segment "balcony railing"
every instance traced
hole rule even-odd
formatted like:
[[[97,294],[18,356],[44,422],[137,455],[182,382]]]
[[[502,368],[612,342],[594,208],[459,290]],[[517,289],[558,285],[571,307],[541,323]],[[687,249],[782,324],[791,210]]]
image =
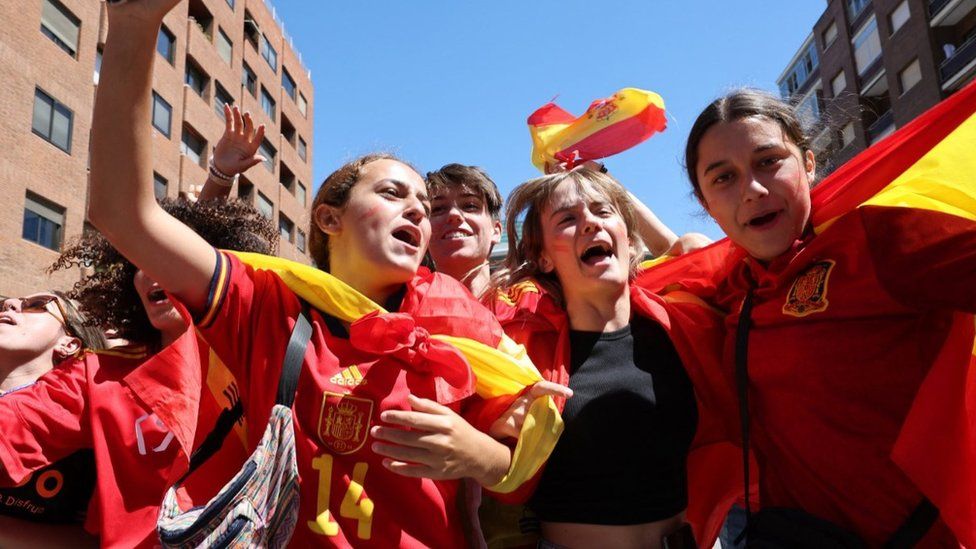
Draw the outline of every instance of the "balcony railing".
[[[883,114],[873,123],[867,128],[868,141],[873,144],[883,133],[893,125],[894,122],[892,110],[888,110]]]
[[[942,62],[939,69],[941,79],[943,83],[947,82],[960,71],[964,69],[976,56],[976,35],[957,48],[951,57]]]
[[[950,0],[928,0],[928,10],[930,19],[934,18],[942,9],[946,7]]]

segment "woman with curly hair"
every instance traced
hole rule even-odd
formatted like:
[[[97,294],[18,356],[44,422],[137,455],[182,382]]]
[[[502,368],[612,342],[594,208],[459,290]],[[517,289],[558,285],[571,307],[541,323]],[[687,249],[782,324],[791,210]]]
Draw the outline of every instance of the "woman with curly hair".
[[[0,400],[0,426],[6,434],[0,450],[4,484],[18,484],[35,470],[79,450],[94,451],[94,465],[89,460],[87,477],[96,487],[85,528],[100,536],[103,546],[154,546],[156,518],[165,489],[185,470],[186,459],[219,424],[234,425],[222,447],[184,486],[188,501],[209,497],[245,458],[246,427],[241,414],[237,384],[232,375],[197,338],[158,285],[117,252],[100,233],[91,232],[68,247],[51,270],[81,266],[92,270],[70,292],[90,313],[86,324],[110,328],[125,344],[68,361],[32,386]],[[210,244],[219,248],[265,253],[274,252],[278,236],[274,226],[252,207],[239,201],[207,201],[194,204],[185,199],[165,199],[161,208],[193,229]],[[173,420],[186,409],[199,411],[181,417],[199,418],[200,427]],[[184,432],[197,432],[200,436],[189,445],[184,443]],[[10,299],[8,310],[0,315],[0,322],[18,308]],[[206,388],[195,395],[186,393],[187,388],[201,385]],[[179,373],[193,369],[200,382]],[[21,301],[31,305],[36,296]]]

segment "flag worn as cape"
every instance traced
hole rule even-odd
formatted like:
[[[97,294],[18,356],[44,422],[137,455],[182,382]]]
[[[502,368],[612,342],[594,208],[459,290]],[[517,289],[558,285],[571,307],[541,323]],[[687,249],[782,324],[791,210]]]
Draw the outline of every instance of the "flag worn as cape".
[[[635,88],[623,88],[610,97],[594,101],[583,115],[575,117],[552,102],[540,107],[528,117],[528,124],[533,143],[532,163],[544,173],[560,163],[566,163],[569,168],[589,160],[597,160],[626,150],[644,141],[666,127],[664,100],[656,93]]]
[[[504,336],[496,348],[468,338],[432,333],[430,338],[450,344],[461,353],[475,375],[475,393],[487,400],[498,399],[505,406],[496,406],[494,410],[503,411],[513,399],[542,378],[523,348]],[[243,252],[230,252],[252,267],[275,272],[290,289],[314,307],[343,321],[352,323],[366,316],[387,313],[384,309],[334,276],[313,267],[275,257]],[[531,405],[520,432],[509,471],[501,481],[489,489],[501,493],[511,492],[533,477],[548,457],[562,431],[562,419],[550,396],[535,400]]]
[[[976,81],[863,152],[829,176],[812,191],[812,225],[816,235],[825,232],[837,218],[863,205],[925,209],[971,221],[976,220]],[[976,359],[974,352],[974,315],[959,312],[949,330],[948,336],[919,390],[899,434],[891,457],[940,511],[940,515],[962,544],[976,548]],[[669,261],[649,265],[637,280],[641,286],[660,292],[680,286],[707,299],[732,265],[743,257],[743,251],[724,239],[708,247]]]

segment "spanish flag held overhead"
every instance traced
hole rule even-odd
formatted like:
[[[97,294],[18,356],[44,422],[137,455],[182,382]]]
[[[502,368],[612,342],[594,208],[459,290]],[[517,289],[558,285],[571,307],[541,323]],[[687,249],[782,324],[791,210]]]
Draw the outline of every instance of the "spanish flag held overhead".
[[[839,168],[812,190],[811,226],[817,238],[844,240],[845,235],[829,229],[848,213],[859,209],[884,210],[891,217],[916,224],[900,233],[914,236],[885,242],[871,253],[913,258],[922,264],[904,265],[905,271],[939,271],[939,267],[973,253],[972,236],[976,222],[976,83],[972,83]],[[943,301],[955,303],[953,318],[938,349],[930,349],[935,358],[917,392],[889,456],[938,510],[941,518],[964,546],[976,547],[976,318],[966,304],[972,303],[972,276],[959,280],[939,280],[935,285],[944,295]],[[708,247],[674,259],[647,265],[636,284],[653,291],[686,290],[708,299],[744,253],[725,238]],[[929,254],[911,253],[934,239],[947,245],[925,248]],[[932,295],[932,286],[918,295]]]
[[[604,158],[631,148],[666,128],[664,100],[656,93],[635,88],[623,88],[609,97],[592,102],[584,114],[577,118],[551,101],[528,116],[528,125],[533,142],[532,163],[544,173],[548,173],[554,165],[566,162],[569,168],[586,161]]]

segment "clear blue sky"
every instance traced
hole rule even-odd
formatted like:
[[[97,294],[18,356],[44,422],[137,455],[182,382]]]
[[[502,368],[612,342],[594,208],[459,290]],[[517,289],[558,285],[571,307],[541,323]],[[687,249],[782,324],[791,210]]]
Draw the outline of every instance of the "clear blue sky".
[[[639,87],[657,92],[666,100],[669,129],[639,146],[605,161],[612,172],[677,232],[700,231],[717,238],[721,233],[692,198],[681,162],[685,140],[695,117],[710,100],[735,87],[744,85],[776,90],[774,83],[827,5],[823,0],[700,1],[628,0],[621,2],[528,0],[514,1],[426,0],[353,2],[293,0],[272,1],[312,74],[315,90],[314,174],[316,189],[327,174],[355,156],[375,150],[393,151],[427,172],[452,161],[486,168],[504,193],[538,173],[529,161],[530,141],[525,121],[531,112],[557,95],[560,106],[579,115],[593,99],[608,96],[621,87]]]

